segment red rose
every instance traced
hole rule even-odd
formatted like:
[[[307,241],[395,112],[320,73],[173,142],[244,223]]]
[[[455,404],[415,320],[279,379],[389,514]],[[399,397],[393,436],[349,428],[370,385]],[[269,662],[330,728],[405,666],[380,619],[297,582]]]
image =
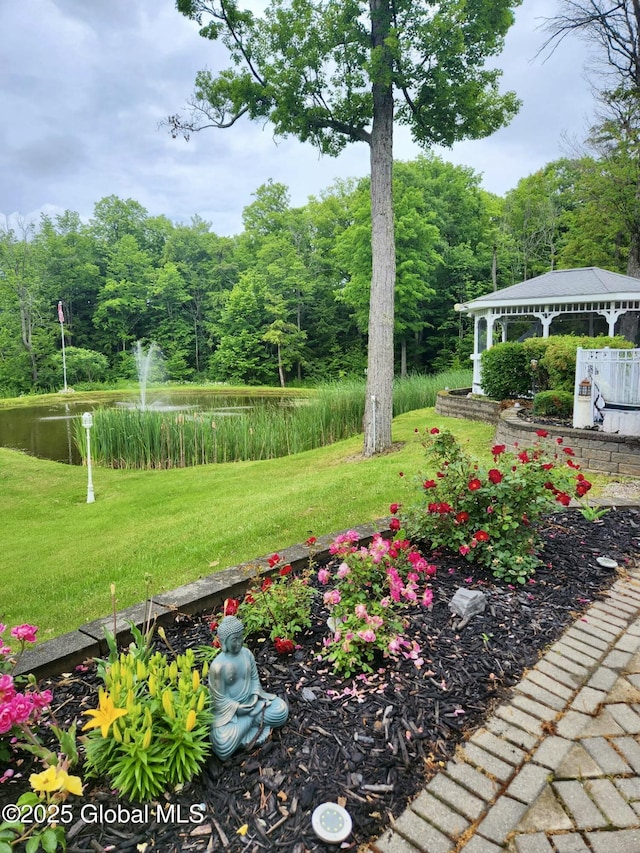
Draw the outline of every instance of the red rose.
[[[425,489],[429,489],[437,487],[436,486],[436,482],[433,480],[425,480],[423,484],[423,488]]]
[[[556,500],[565,506],[569,506],[571,498],[568,494],[563,492],[559,492],[556,497]]]
[[[272,568],[279,562],[281,558],[278,554],[273,554],[272,556],[268,558],[268,565]]]
[[[489,541],[490,537],[488,533],[483,530],[479,530],[474,534],[473,538],[478,542],[485,542]]]
[[[273,582],[271,578],[267,577],[268,578],[265,578],[261,586],[261,590],[264,592],[265,591],[271,586]]]
[[[468,484],[468,489],[471,491],[479,490],[482,486],[482,484],[480,480],[476,478],[473,478]]]
[[[559,445],[563,443],[563,438],[561,437],[557,437],[556,440],[557,444],[559,444]]]
[[[563,450],[564,453],[570,456],[571,456],[575,455],[573,449],[570,447],[564,447]]]
[[[313,546],[317,541],[317,537],[313,536],[311,536],[306,540],[305,544],[309,547]]]
[[[531,461],[526,450],[519,453],[518,457],[522,463],[527,463]]]
[[[430,431],[430,432],[432,435],[436,435],[440,433],[440,432],[439,428],[435,427],[433,427]]]
[[[497,444],[493,446],[491,451],[494,457],[496,457],[505,452],[506,448],[506,445],[502,444]]]
[[[492,484],[498,484],[502,481],[503,477],[502,473],[497,469],[490,469],[488,473],[488,478]]]
[[[274,641],[274,645],[277,653],[283,655],[292,653],[295,649],[295,645],[292,640],[276,637]]]
[[[389,526],[390,530],[395,531],[399,530],[401,526],[399,519],[395,518],[392,518],[389,524]]]
[[[289,574],[292,570],[292,569],[291,565],[287,564],[279,570],[279,575],[283,577]]]
[[[229,616],[234,615],[237,613],[239,606],[239,601],[236,599],[229,598],[225,599],[223,609],[223,616]]]
[[[547,438],[549,434],[547,430],[542,429],[538,429],[540,430],[536,430],[536,435],[542,438]]]
[[[455,521],[458,523],[464,523],[468,521],[469,519],[469,513],[465,511],[459,511],[455,517]]]
[[[392,503],[390,506],[390,510],[391,514],[395,515],[398,512],[400,504],[396,503]]]

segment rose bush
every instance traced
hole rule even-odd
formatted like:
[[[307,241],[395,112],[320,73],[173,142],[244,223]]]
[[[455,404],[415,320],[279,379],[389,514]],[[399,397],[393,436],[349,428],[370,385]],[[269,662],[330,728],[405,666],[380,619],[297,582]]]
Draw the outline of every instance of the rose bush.
[[[409,642],[403,635],[405,624],[403,612],[409,604],[421,604],[430,608],[434,596],[428,584],[435,571],[435,566],[429,563],[405,540],[390,541],[376,534],[368,547],[357,546],[360,537],[356,531],[348,531],[335,539],[329,550],[336,558],[334,566],[322,568],[318,571],[318,582],[328,588],[324,594],[324,603],[329,608],[331,634],[324,642],[323,655],[332,662],[335,669],[348,677],[354,672],[373,671],[373,664],[377,653],[385,657],[405,657],[413,660],[419,668],[422,664],[421,650],[415,642]]]
[[[553,445],[541,443],[548,434],[539,429],[535,446],[508,453],[504,444],[492,446],[493,464],[485,469],[464,450],[450,432],[434,428],[426,431],[424,442],[428,462],[437,469],[435,478],[419,477],[421,497],[416,503],[403,509],[398,517],[401,525],[412,539],[426,543],[430,547],[447,547],[490,569],[496,578],[523,584],[539,564],[538,552],[540,545],[536,524],[555,502],[568,507],[572,494],[583,497],[592,486],[577,470],[579,466],[573,461],[574,452],[559,439]]]

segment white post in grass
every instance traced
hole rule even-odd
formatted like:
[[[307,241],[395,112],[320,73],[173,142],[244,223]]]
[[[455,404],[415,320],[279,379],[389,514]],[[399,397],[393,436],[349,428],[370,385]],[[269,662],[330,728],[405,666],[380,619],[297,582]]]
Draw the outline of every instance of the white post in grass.
[[[92,413],[86,411],[82,416],[82,424],[86,431],[87,464],[88,476],[87,503],[93,503],[95,499],[92,477],[92,475],[90,441],[90,431],[93,424],[93,420]]]

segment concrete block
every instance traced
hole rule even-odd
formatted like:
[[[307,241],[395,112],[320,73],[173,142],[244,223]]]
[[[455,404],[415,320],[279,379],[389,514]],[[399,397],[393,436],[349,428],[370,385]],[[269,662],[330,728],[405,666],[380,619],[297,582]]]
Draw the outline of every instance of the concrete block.
[[[525,804],[504,795],[496,801],[476,830],[478,834],[498,844],[503,844],[508,835],[515,829],[527,808]]]
[[[634,811],[629,806],[609,779],[594,779],[585,782],[585,788],[603,813],[615,827],[624,828],[635,826],[637,822],[637,817]]]
[[[578,829],[590,829],[607,826],[608,822],[588,796],[579,782],[575,781],[554,782],[552,786],[556,793],[560,797]]]

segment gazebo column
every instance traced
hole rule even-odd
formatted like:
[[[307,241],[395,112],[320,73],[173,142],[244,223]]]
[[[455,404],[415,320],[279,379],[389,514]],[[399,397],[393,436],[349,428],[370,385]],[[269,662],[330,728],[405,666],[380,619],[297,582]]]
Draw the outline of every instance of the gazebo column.
[[[597,310],[597,313],[605,317],[608,324],[608,335],[612,338],[615,334],[615,326],[620,316],[627,313],[627,309],[621,308],[614,308],[612,305],[609,309]]]
[[[503,343],[507,342],[508,332],[508,321],[503,318],[501,319],[502,341]]]
[[[493,345],[493,332],[494,324],[497,316],[490,311],[486,316],[487,329],[486,340],[486,349],[490,349]]]
[[[475,394],[482,394],[481,380],[480,345],[480,324],[481,316],[474,313],[474,343],[473,354],[471,357],[473,364],[473,369],[472,392]]]
[[[532,312],[534,316],[540,320],[543,330],[543,338],[549,338],[549,331],[552,320],[562,312],[543,311],[541,312]]]

